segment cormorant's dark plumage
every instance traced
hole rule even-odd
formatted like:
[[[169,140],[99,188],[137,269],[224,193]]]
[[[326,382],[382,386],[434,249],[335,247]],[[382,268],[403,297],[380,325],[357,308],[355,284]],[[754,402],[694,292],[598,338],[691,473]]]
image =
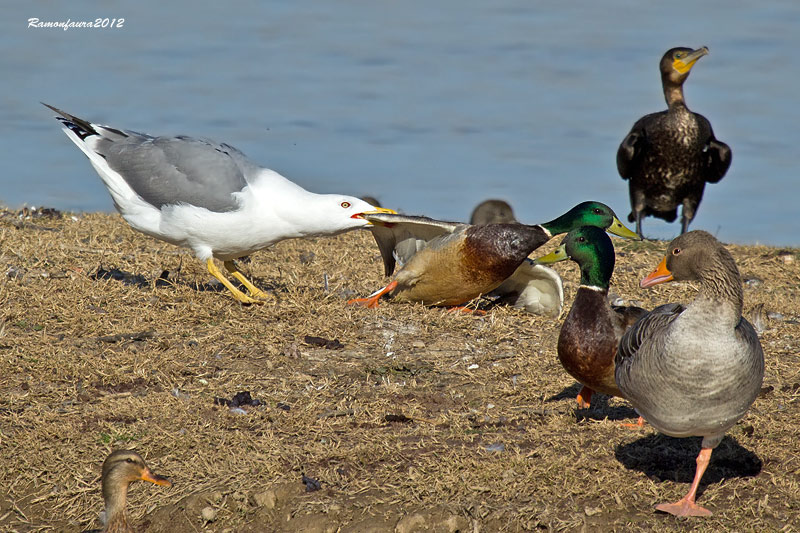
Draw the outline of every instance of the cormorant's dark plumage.
[[[674,48],[667,51],[661,59],[660,66],[663,90],[668,107],[666,111],[646,115],[637,121],[619,147],[617,154],[617,167],[622,178],[628,180],[632,210],[628,221],[636,221],[636,232],[642,237],[641,221],[644,216],[655,216],[671,222],[677,218],[677,206],[682,205],[682,233],[686,232],[701,200],[706,182],[715,183],[722,179],[730,166],[732,154],[728,145],[716,139],[709,121],[703,116],[688,109],[684,99],[682,86],[696,61],[709,52],[705,46],[697,50],[686,48]]]

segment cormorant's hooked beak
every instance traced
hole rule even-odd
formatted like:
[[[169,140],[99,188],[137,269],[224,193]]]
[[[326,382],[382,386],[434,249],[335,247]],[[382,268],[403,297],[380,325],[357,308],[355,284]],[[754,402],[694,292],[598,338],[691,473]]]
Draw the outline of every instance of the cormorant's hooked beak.
[[[563,244],[552,252],[534,260],[534,264],[553,264],[564,260],[569,259],[566,250],[566,246],[567,245]]]
[[[672,281],[674,279],[672,274],[668,269],[666,265],[667,258],[665,256],[654,271],[649,274],[648,276],[641,280],[640,285],[641,288],[647,288],[655,285]]]
[[[607,232],[623,238],[641,240],[640,236],[626,227],[618,218],[614,217],[611,226],[606,230]]]
[[[677,71],[682,74],[688,73],[694,65],[698,59],[710,53],[707,47],[704,46],[691,52],[687,55],[679,59],[675,59],[673,62],[673,68]]]

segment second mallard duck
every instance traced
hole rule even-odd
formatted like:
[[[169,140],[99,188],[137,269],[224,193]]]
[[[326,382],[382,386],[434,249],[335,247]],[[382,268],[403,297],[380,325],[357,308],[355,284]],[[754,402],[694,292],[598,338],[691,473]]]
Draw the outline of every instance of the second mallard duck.
[[[565,237],[557,250],[536,260],[536,263],[549,264],[569,259],[577,263],[581,272],[580,284],[571,309],[561,328],[557,348],[560,361],[566,371],[583,385],[577,397],[578,407],[588,408],[594,391],[615,396],[622,396],[614,377],[614,360],[620,339],[627,329],[648,312],[644,308],[611,306],[608,301],[608,292],[615,264],[615,254],[613,244],[604,230],[591,226],[585,226],[572,231]]]

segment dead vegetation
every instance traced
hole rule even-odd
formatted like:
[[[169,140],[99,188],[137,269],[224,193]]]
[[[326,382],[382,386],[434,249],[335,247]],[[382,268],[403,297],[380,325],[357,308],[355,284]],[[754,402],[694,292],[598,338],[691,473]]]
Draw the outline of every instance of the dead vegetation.
[[[117,215],[34,216],[0,211],[0,531],[77,531],[100,527],[100,465],[112,448],[133,448],[144,456],[153,470],[172,479],[173,488],[132,484],[128,508],[133,522],[147,532],[256,531],[330,532],[427,531],[790,531],[800,529],[800,461],[797,450],[800,403],[800,257],[797,250],[730,246],[745,280],[745,311],[761,326],[767,366],[762,396],[714,453],[698,501],[715,513],[710,519],[681,520],[653,512],[653,504],[682,497],[693,474],[700,439],[679,439],[619,427],[635,413],[622,399],[601,399],[588,410],[575,410],[576,385],[558,364],[554,346],[561,323],[499,306],[482,318],[413,305],[384,303],[375,311],[345,305],[346,298],[371,292],[382,284],[379,254],[367,231],[311,241],[289,241],[257,254],[243,267],[271,297],[264,305],[244,307],[210,285],[204,266],[187,252],[133,232]],[[693,298],[689,284],[671,284],[644,291],[637,282],[659,262],[666,243],[619,243],[613,292],[647,307]],[[574,264],[559,264],[570,304],[579,278]],[[245,390],[261,404],[225,404]]]

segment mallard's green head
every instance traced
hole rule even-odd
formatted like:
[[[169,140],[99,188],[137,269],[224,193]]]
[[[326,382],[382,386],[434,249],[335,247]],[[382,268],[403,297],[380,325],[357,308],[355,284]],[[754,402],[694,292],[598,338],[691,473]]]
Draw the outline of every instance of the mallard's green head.
[[[592,226],[583,226],[568,233],[557,250],[535,260],[539,264],[550,264],[568,259],[575,261],[579,265],[581,272],[581,284],[606,289],[608,288],[615,264],[615,257],[614,248],[611,240],[603,229]]]
[[[540,225],[553,235],[566,233],[584,226],[594,226],[605,230],[620,237],[632,239],[639,239],[638,235],[623,225],[612,209],[603,203],[592,201],[588,201],[577,205],[561,216],[549,222]]]

